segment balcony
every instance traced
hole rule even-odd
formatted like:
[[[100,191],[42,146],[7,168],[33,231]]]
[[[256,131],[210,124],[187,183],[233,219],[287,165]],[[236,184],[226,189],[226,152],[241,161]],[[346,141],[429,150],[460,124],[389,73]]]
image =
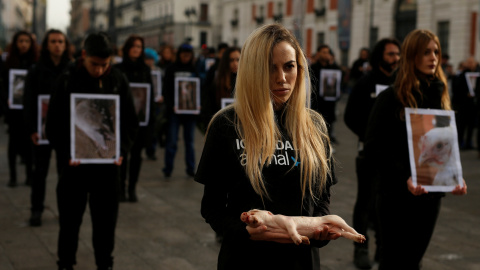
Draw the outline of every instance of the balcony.
[[[281,23],[283,18],[283,14],[282,13],[278,13],[280,14],[273,15],[273,19],[276,23],[277,22]]]
[[[317,9],[314,10],[315,14],[315,15],[317,18],[325,16],[326,12],[326,8],[324,7]]]
[[[258,25],[265,23],[264,22],[264,17],[262,16],[258,17],[255,17],[255,20]]]

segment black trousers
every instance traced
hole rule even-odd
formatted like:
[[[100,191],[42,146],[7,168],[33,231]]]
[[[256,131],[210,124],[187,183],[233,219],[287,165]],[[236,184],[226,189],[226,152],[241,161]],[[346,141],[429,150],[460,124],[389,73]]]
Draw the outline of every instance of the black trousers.
[[[473,134],[474,129],[476,124],[477,111],[473,104],[465,104],[464,108],[459,109],[456,116],[458,137],[460,147],[471,147],[473,142],[472,140]]]
[[[57,186],[57,200],[59,213],[60,229],[58,243],[58,265],[62,267],[67,267],[76,264],[76,253],[78,246],[79,232],[84,212],[88,203],[90,211],[92,224],[92,237],[95,259],[97,267],[108,267],[113,265],[113,259],[112,254],[114,247],[114,239],[119,203],[118,199],[119,177],[119,167],[115,165],[106,164],[96,165],[80,165],[77,167],[64,167]]]
[[[389,196],[385,194],[378,196],[377,206],[380,228],[382,255],[380,263],[379,270],[418,270],[421,266],[421,261],[429,244],[436,222],[440,208],[441,202],[441,197],[434,193],[418,196],[409,195],[407,196]]]
[[[133,145],[128,154],[123,154],[123,161],[121,167],[121,192],[125,192],[125,186],[128,174],[128,190],[134,191],[136,187],[136,184],[138,181],[142,163],[142,157],[141,153],[146,144],[148,140],[147,135],[147,128],[143,127],[140,127]]]
[[[25,163],[26,177],[30,181],[33,177],[33,169],[32,162],[33,164],[32,143],[30,139],[26,134],[26,131],[23,127],[23,122],[21,123],[10,123],[8,129],[9,133],[8,150],[8,159],[10,174],[10,181],[17,182],[17,172],[16,168],[17,160],[17,156],[22,156]]]
[[[44,204],[46,191],[46,180],[48,173],[50,163],[51,155],[53,148],[49,145],[40,145],[36,146],[33,146],[34,160],[34,164],[33,179],[31,187],[31,212],[43,212],[44,208]],[[59,176],[60,165],[57,161],[57,172]]]
[[[357,188],[357,197],[354,208],[353,217],[353,227],[357,232],[366,236],[369,224],[371,222],[373,223],[375,231],[376,244],[379,246],[378,225],[378,221],[375,209],[375,200],[376,193],[374,190],[374,183],[375,175],[373,174],[374,170],[365,157],[362,150],[358,155],[356,159]],[[357,246],[364,246],[368,248],[368,245],[363,244],[353,243]]]

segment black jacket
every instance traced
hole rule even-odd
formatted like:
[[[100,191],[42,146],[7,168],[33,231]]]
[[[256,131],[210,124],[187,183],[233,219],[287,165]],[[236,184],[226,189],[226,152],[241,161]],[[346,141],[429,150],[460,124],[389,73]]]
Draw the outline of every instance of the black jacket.
[[[388,76],[379,70],[375,69],[370,72],[358,81],[350,93],[347,104],[345,109],[344,120],[348,128],[354,132],[359,138],[359,140],[363,142],[365,138],[365,133],[370,113],[376,99],[376,86],[377,84],[390,86],[395,81],[395,76]]]
[[[91,77],[80,60],[68,67],[67,72],[63,73],[57,81],[54,87],[54,93],[50,101],[46,125],[46,133],[50,143],[56,151],[59,162],[63,164],[68,163],[71,157],[70,148],[70,97],[72,93],[89,94],[117,94],[120,98],[120,129],[121,153],[126,153],[130,148],[135,138],[138,127],[138,120],[135,111],[131,94],[129,90],[128,82],[124,75],[118,70],[114,69],[109,69],[99,78],[95,78]]]
[[[164,97],[164,101],[166,106],[167,117],[173,114],[174,112],[175,78],[176,74],[183,74],[192,77],[198,77],[195,67],[191,64],[183,64],[177,61],[173,64],[167,67],[165,74],[163,85],[163,89],[162,93]],[[195,117],[195,115],[185,115],[185,117]]]
[[[381,195],[386,196],[413,196],[408,190],[406,182],[411,175],[407,131],[404,114],[404,107],[396,97],[396,92],[394,88],[388,88],[379,95],[371,112],[366,132],[365,141],[365,150],[367,158],[370,160],[379,173],[379,180],[378,185]],[[441,95],[444,89],[443,83],[437,79],[432,81],[420,81],[420,93],[412,89],[418,108],[442,109],[441,104]]]
[[[133,62],[127,58],[120,63],[115,65],[114,67],[120,70],[127,78],[129,83],[146,83],[150,84],[150,102],[149,121],[147,125],[149,129],[152,129],[155,122],[155,112],[154,108],[155,92],[153,86],[152,78],[151,73],[151,69],[142,61]]]
[[[48,59],[42,59],[36,64],[31,67],[27,75],[25,84],[24,95],[24,112],[25,122],[27,126],[27,131],[29,135],[38,132],[37,129],[38,95],[53,95],[54,84],[59,77],[66,68],[69,62],[68,60],[60,63],[59,65],[55,66],[51,59],[47,58]]]
[[[246,266],[238,262],[247,258],[254,263],[249,265],[248,269],[294,269],[311,270],[320,268],[318,248],[325,246],[329,241],[311,240],[311,245],[282,244],[268,241],[252,241],[245,225],[240,219],[242,212],[254,209],[262,209],[270,211],[275,214],[281,214],[289,216],[321,216],[329,214],[330,196],[330,186],[336,183],[332,161],[331,162],[332,175],[327,180],[324,192],[317,195],[319,200],[315,204],[307,193],[302,202],[302,192],[299,184],[300,178],[300,171],[294,158],[295,149],[286,146],[291,144],[281,120],[277,120],[277,125],[282,135],[283,149],[278,149],[272,157],[272,163],[262,169],[262,174],[271,200],[264,198],[264,202],[254,190],[242,164],[245,158],[243,153],[242,144],[235,127],[235,113],[233,109],[228,109],[213,119],[207,135],[202,155],[195,178],[196,181],[205,185],[201,209],[201,214],[214,230],[224,236],[218,260],[218,269],[242,269]],[[281,119],[281,112],[275,112],[276,119]]]
[[[465,70],[453,79],[452,84],[452,106],[456,111],[460,111],[470,109],[474,107],[474,97],[470,95],[467,80],[464,73],[471,72],[470,70]]]
[[[5,65],[0,69],[2,70],[0,75],[1,77],[2,85],[0,88],[1,92],[0,93],[0,99],[1,103],[0,106],[5,115],[5,122],[10,125],[14,125],[18,126],[20,125],[24,125],[24,121],[23,110],[15,109],[10,109],[8,105],[9,85],[9,75],[10,69],[21,69],[28,70],[34,62],[30,61],[25,57],[20,56],[20,62],[19,60],[20,65],[15,67],[9,67]]]

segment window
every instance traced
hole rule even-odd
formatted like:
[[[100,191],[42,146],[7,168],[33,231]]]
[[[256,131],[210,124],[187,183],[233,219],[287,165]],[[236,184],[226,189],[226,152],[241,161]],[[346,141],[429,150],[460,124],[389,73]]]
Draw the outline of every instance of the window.
[[[438,36],[440,43],[441,49],[443,54],[448,54],[449,48],[449,42],[448,44],[449,36],[449,21],[440,21],[442,22],[438,22]]]
[[[200,33],[200,44],[207,44],[207,32],[203,31],[201,32]]]
[[[325,44],[325,34],[322,32],[318,32],[317,35],[317,47],[323,44]]]
[[[282,2],[278,2],[277,5],[277,15],[283,14],[283,4]]]
[[[378,39],[378,27],[372,27],[370,29],[369,42],[369,46],[372,50],[373,49]]]
[[[200,14],[199,21],[202,22],[207,22],[208,20],[208,4],[201,4],[200,7]],[[200,43],[203,44],[205,43]]]

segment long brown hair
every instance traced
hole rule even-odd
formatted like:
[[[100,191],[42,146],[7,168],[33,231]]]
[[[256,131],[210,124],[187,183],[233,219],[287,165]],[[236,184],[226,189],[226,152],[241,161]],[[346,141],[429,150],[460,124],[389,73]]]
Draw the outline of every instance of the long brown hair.
[[[123,55],[123,59],[124,61],[128,59],[129,61],[129,53],[130,49],[134,46],[134,42],[137,40],[139,40],[140,41],[142,45],[142,49],[140,57],[136,60],[139,61],[139,60],[143,62],[145,58],[145,52],[144,54],[145,45],[143,37],[134,34],[134,35],[129,36],[127,40],[126,40],[122,50]]]
[[[31,33],[22,30],[15,33],[11,43],[6,61],[6,68],[19,68],[21,63],[20,62],[20,56],[21,58],[20,52],[17,46],[17,42],[20,36],[25,35],[30,39],[31,44],[29,50],[23,55],[27,58],[27,63],[29,66],[34,63],[38,60],[36,45],[32,36]]]
[[[216,78],[215,77],[216,97],[217,105],[221,104],[220,103],[222,98],[226,98],[231,96],[231,77],[232,73],[230,69],[230,53],[237,51],[240,53],[240,48],[232,47],[227,49],[223,54],[218,66]]]
[[[417,108],[417,104],[412,91],[416,91],[421,94],[420,87],[420,82],[417,76],[416,63],[422,56],[428,45],[432,40],[437,44],[439,53],[438,58],[440,62],[441,56],[441,47],[438,37],[429,30],[418,29],[409,33],[406,37],[402,45],[400,62],[395,84],[396,97],[404,107],[408,107]],[[441,99],[443,109],[450,110],[450,98],[448,92],[448,88],[447,81],[440,64],[437,64],[436,70],[433,76],[444,83],[444,88]]]

